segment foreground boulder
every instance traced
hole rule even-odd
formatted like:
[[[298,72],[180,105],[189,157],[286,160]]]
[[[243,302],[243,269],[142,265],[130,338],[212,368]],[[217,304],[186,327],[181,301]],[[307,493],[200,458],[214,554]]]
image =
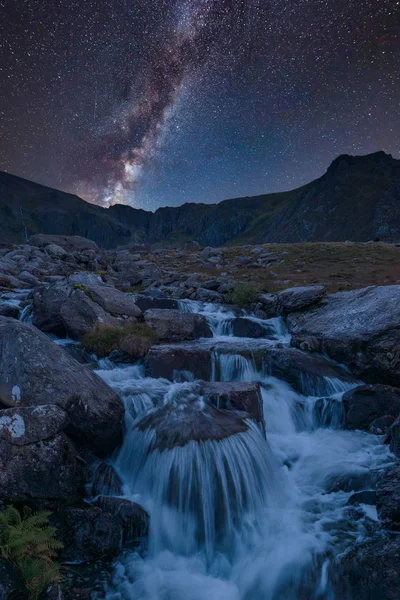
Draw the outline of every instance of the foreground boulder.
[[[389,386],[381,385],[363,385],[348,391],[343,397],[343,403],[345,411],[345,424],[348,429],[362,429],[367,430],[371,427],[376,428],[380,420],[383,428],[391,424],[400,413],[400,389]],[[384,417],[388,417],[385,421]]]
[[[11,503],[25,504],[40,508],[44,507],[53,508],[72,500],[81,493],[83,485],[83,476],[80,459],[73,444],[63,432],[44,439],[21,445],[19,436],[21,424],[15,425],[15,421],[13,425],[8,426],[11,431],[9,438],[0,437],[0,501],[6,504]],[[49,431],[43,434],[48,435]]]
[[[274,329],[269,326],[253,320],[242,317],[237,317],[231,320],[232,335],[236,337],[262,338],[266,338],[274,333]]]
[[[326,294],[326,288],[321,285],[311,285],[313,286],[301,287],[295,287],[289,288],[281,292],[278,296],[278,305],[284,313],[289,313],[305,309],[318,303]]]
[[[66,431],[81,444],[100,454],[107,454],[116,448],[122,437],[122,420],[124,412],[123,406],[117,394],[93,372],[81,365],[45,335],[32,326],[9,318],[0,317],[0,354],[2,358],[0,365],[0,402],[9,407],[37,406],[55,404],[67,413],[69,421]]]
[[[328,296],[320,306],[305,313],[295,313],[288,316],[287,323],[292,336],[292,344],[298,347],[320,352],[327,352],[333,359],[345,364],[360,378],[369,382],[389,384],[400,387],[400,327],[400,285],[380,287],[372,287],[346,292],[341,292]]]
[[[171,342],[187,340],[194,340],[200,338],[207,338],[212,337],[212,332],[204,316],[199,314],[191,313],[183,313],[177,310],[169,309],[165,310],[161,309],[151,309],[146,311],[144,317],[146,322],[156,333],[160,341]]]
[[[99,506],[105,511],[117,517],[122,529],[124,542],[133,546],[143,545],[147,540],[149,524],[149,515],[140,505],[127,499],[108,496],[100,496],[96,503]]]

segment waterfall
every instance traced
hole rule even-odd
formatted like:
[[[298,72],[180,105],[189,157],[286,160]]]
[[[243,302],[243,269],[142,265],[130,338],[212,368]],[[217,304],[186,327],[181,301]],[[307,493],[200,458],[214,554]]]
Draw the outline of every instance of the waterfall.
[[[112,579],[106,591],[106,600],[301,600],[336,600],[330,586],[329,572],[335,557],[346,551],[355,541],[367,538],[377,519],[374,507],[362,505],[355,507],[347,503],[354,490],[368,489],[379,474],[391,461],[389,450],[379,437],[364,432],[344,430],[343,393],[354,385],[322,373],[319,377],[303,374],[300,394],[286,382],[271,376],[251,358],[251,342],[245,341],[246,357],[239,352],[244,343],[232,337],[212,351],[212,380],[222,382],[257,382],[261,387],[266,434],[242,414],[220,411],[206,402],[202,395],[202,387],[189,372],[175,372],[174,382],[146,377],[140,365],[96,371],[120,394],[126,408],[125,438],[113,464],[123,482],[123,495],[143,505],[150,515],[149,547],[146,556],[127,551],[116,563]],[[182,300],[180,310],[204,313],[217,337],[228,331],[227,324],[234,316],[223,307]],[[290,339],[280,318],[274,321],[275,340],[260,340],[256,343],[288,345]],[[271,320],[264,322],[271,328]]]

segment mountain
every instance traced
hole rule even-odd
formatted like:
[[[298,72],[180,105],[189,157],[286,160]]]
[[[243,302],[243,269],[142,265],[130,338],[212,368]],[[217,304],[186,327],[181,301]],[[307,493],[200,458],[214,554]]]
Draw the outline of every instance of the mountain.
[[[181,206],[160,208],[154,213],[121,205],[105,208],[88,203],[78,197],[34,183],[0,171],[0,243],[21,243],[38,233],[51,234],[80,235],[96,241],[100,246],[108,248],[142,242],[173,244],[194,240],[204,245],[236,245],[272,242],[351,241],[365,241],[376,239],[392,242],[400,242],[400,161],[381,151],[364,156],[342,155],[335,159],[323,176],[293,191],[226,200],[214,205],[188,203]]]

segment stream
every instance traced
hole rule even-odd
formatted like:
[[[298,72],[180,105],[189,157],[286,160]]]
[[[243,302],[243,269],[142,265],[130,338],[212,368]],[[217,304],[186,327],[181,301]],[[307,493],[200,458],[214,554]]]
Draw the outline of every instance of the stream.
[[[330,579],[336,559],[356,542],[368,537],[375,527],[377,519],[375,507],[367,504],[351,505],[347,503],[354,491],[372,488],[375,473],[392,463],[390,452],[380,436],[342,429],[342,395],[354,385],[325,377],[309,396],[299,394],[285,382],[257,369],[254,361],[235,352],[235,345],[273,345],[286,348],[291,342],[282,319],[261,320],[248,316],[266,328],[266,339],[234,338],[231,325],[234,314],[221,306],[181,301],[180,311],[201,313],[207,318],[218,346],[229,345],[230,352],[213,352],[212,380],[260,383],[266,432],[249,420],[247,429],[220,440],[193,441],[172,447],[168,441],[173,432],[165,432],[165,448],[156,441],[154,431],[135,429],[135,423],[145,415],[156,422],[159,409],[166,410],[179,432],[179,420],[189,414],[202,423],[207,419],[207,406],[198,383],[188,371],[176,373],[175,382],[145,377],[143,365],[115,365],[106,359],[98,362],[96,373],[120,394],[126,408],[125,435],[123,445],[112,461],[124,484],[124,495],[142,505],[150,515],[149,544],[145,554],[126,550],[115,565],[112,582],[104,593],[106,600],[334,600]],[[209,344],[210,340],[197,340],[197,345]]]

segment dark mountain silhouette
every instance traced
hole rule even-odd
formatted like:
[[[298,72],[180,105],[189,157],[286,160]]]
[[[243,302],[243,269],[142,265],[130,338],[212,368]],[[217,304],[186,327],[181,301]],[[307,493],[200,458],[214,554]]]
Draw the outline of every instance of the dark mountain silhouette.
[[[382,151],[364,156],[342,155],[335,159],[323,176],[294,191],[226,200],[214,205],[189,203],[181,206],[160,208],[154,213],[119,205],[107,209],[90,204],[76,196],[43,186],[0,171],[0,243],[23,243],[36,233],[53,234],[80,235],[96,241],[100,246],[109,248],[141,242],[162,243],[172,245],[194,239],[204,245],[236,245],[272,242],[351,241],[365,241],[376,239],[391,242],[400,242],[400,161]]]

